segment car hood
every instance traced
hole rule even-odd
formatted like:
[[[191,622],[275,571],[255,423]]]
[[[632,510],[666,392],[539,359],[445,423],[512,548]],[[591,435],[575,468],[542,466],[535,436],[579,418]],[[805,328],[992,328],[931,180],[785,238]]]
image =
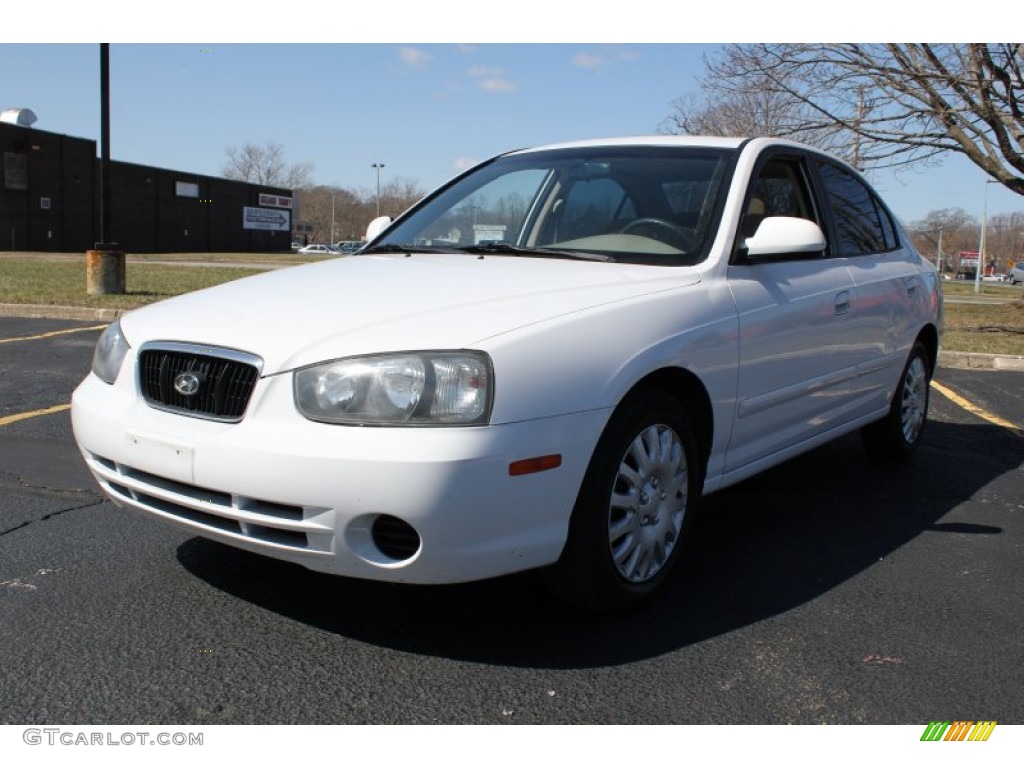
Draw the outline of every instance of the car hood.
[[[559,259],[441,254],[353,256],[270,272],[177,297],[137,310],[121,318],[123,333],[132,347],[148,341],[177,341],[235,349],[256,354],[264,360],[264,376],[339,357],[389,351],[472,348],[481,346],[486,339],[552,318],[699,282],[701,277],[695,269],[644,266]]]

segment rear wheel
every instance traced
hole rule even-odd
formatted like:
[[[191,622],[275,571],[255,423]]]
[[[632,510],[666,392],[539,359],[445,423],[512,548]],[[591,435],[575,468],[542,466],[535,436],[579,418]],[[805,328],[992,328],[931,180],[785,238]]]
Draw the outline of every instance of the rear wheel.
[[[564,599],[592,610],[613,611],[631,607],[655,593],[668,577],[679,558],[691,527],[700,487],[700,467],[694,432],[679,402],[659,391],[651,390],[634,395],[616,411],[597,446],[581,488],[571,520],[568,541],[559,562],[546,573],[552,590]]]
[[[919,443],[927,418],[931,372],[930,359],[923,345],[918,342],[914,346],[905,366],[889,412],[884,418],[863,428],[861,434],[863,444],[870,457],[877,460],[906,460],[913,454]]]

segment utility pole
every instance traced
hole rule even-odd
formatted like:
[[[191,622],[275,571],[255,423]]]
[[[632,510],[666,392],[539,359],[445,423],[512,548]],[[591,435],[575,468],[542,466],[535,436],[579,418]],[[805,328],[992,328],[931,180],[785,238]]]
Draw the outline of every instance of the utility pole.
[[[376,170],[376,217],[380,217],[380,170],[385,167],[385,163],[374,163],[370,166]]]
[[[855,130],[852,164],[854,168],[860,171],[860,155],[861,135],[860,131],[864,113],[864,86],[859,86],[857,90],[858,98],[857,114],[854,122]]]
[[[107,250],[106,245],[111,242],[111,207],[110,202],[111,196],[109,172],[110,156],[110,86],[109,63],[109,44],[100,44],[101,64],[101,151],[100,174],[101,199],[100,238],[97,245],[99,249]]]
[[[100,44],[101,127],[100,190],[100,240],[94,243],[94,248],[86,252],[86,290],[89,295],[124,294],[126,285],[125,272],[125,255],[112,240],[112,193],[110,179],[110,99],[109,44]]]
[[[988,185],[1001,182],[995,180],[986,180],[983,201],[983,214],[981,231],[979,240],[978,259],[978,264],[975,277],[974,292],[976,294],[980,293],[980,288],[981,276],[984,269],[985,259],[986,236],[987,224],[987,207]]]

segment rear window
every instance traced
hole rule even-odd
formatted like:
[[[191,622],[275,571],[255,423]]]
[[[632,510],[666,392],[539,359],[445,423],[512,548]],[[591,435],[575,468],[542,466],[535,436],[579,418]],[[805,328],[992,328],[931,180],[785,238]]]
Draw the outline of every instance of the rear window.
[[[894,250],[898,245],[894,225],[888,213],[868,187],[852,174],[836,165],[818,160],[816,166],[835,222],[838,240],[836,251],[839,256],[855,256]]]

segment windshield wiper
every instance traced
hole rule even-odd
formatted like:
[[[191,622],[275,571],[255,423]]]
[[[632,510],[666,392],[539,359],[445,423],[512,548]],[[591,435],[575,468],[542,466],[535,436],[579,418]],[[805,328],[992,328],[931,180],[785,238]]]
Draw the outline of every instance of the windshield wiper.
[[[459,250],[470,253],[483,255],[490,254],[502,254],[532,257],[537,256],[563,258],[592,261],[609,262],[615,262],[614,258],[607,255],[587,252],[563,250],[542,247],[526,248],[504,243],[488,243],[472,246],[461,246]]]
[[[408,245],[403,244],[385,243],[387,244],[378,245],[371,248],[366,248],[361,251],[362,254],[373,253],[411,253],[413,249]]]
[[[460,249],[449,247],[444,247],[421,245],[387,243],[361,250],[359,254],[376,253],[400,253],[410,255],[414,253],[459,253]]]

